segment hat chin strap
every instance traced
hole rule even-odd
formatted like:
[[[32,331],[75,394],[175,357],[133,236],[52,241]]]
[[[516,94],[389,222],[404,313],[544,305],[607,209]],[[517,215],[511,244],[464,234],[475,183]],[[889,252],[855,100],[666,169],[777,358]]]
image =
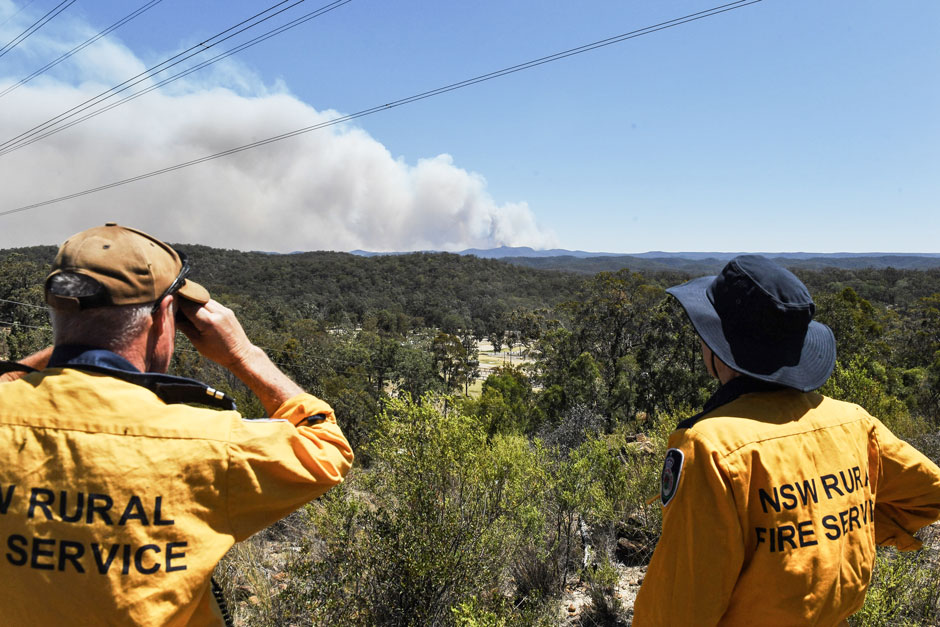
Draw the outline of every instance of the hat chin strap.
[[[714,377],[720,380],[720,377],[716,366],[715,359],[715,355],[714,351],[709,348],[711,365],[712,373]]]

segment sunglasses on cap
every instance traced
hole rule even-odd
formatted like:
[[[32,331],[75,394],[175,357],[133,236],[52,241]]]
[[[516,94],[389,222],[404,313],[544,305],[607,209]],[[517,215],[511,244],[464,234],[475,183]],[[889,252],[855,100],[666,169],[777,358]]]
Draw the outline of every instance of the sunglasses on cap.
[[[175,279],[165,291],[159,297],[154,304],[151,311],[151,315],[155,314],[158,310],[163,299],[167,296],[176,293],[183,285],[187,277],[191,270],[191,266],[186,254],[180,251],[176,251],[180,258],[181,262],[181,270]]]

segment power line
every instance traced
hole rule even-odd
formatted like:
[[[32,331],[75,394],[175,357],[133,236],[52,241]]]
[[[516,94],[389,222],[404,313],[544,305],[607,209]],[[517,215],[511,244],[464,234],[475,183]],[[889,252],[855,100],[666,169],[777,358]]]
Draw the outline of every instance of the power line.
[[[343,360],[337,360],[319,356],[313,356],[306,353],[299,353],[302,356],[328,364],[338,364],[348,366],[357,366],[362,364],[358,362],[351,362]],[[52,325],[29,325],[14,321],[0,320],[0,325],[11,327],[17,327],[42,330],[52,330]],[[197,350],[181,348],[176,348],[175,351],[195,354],[199,355],[211,363],[216,363],[201,355]],[[343,374],[347,375],[360,374],[364,374],[360,371],[354,370],[338,370],[334,369],[334,374]],[[284,369],[296,368],[297,364],[289,365],[272,360],[272,362]],[[261,350],[277,353],[285,354],[287,351],[258,346]]]
[[[4,26],[32,4],[36,0],[30,0],[24,4],[15,12],[12,15],[2,22],[0,22],[0,27]]]
[[[256,346],[267,353],[275,353],[281,355],[294,354],[301,358],[326,364],[332,368],[333,373],[337,375],[371,377],[370,373],[358,369],[364,365],[361,361],[354,361],[325,357],[324,356],[303,351],[294,351],[261,346]],[[14,321],[0,320],[0,325],[41,330],[52,330],[52,325],[29,325]],[[46,307],[0,298],[0,302],[4,302],[34,308],[49,309]],[[301,364],[285,364],[272,359],[272,363],[283,369],[290,369],[302,366]],[[201,355],[197,350],[181,348],[176,348],[175,351],[199,355],[211,363],[215,363]],[[335,365],[344,366],[347,369],[336,369]]]
[[[46,310],[49,308],[45,306],[43,306],[11,300],[0,298],[0,302],[8,303],[13,304]]]
[[[13,139],[13,145],[5,148],[0,144],[0,156],[5,155],[69,128],[121,105],[186,76],[218,61],[284,32],[352,1],[353,0],[335,0],[334,2],[254,38],[231,49],[172,76],[99,109],[93,111],[68,123],[57,126],[53,124],[44,129],[37,127],[33,129],[37,132],[17,142]],[[103,101],[93,103],[68,116],[61,121],[80,113]],[[141,82],[150,77],[146,77],[133,84]],[[126,89],[134,85],[129,85]]]
[[[478,76],[340,117],[213,154],[86,190],[0,212],[0,217],[54,204],[176,171],[184,168],[231,155],[314,131],[429,98],[579,54],[723,13],[761,2],[763,0],[740,0],[692,14],[604,39]]]
[[[283,0],[276,4],[201,42],[116,85],[56,116],[0,144],[0,148],[5,149],[54,126],[64,119],[67,119],[136,85],[215,46],[280,14],[307,0],[297,0],[289,6],[250,24],[254,20],[292,0]],[[231,32],[245,25],[249,25],[233,33]]]
[[[130,21],[163,0],[151,0],[149,2],[84,42],[21,80],[13,85],[8,87],[0,93],[0,98],[35,78],[98,40],[123,25]]]
[[[324,357],[320,355],[313,355],[308,352],[283,349],[278,349],[259,345],[258,348],[268,352],[284,355],[294,354],[314,360],[318,360],[330,364],[339,364],[347,366],[358,366],[363,364],[359,361],[353,361],[336,359]],[[0,298],[0,302],[38,309],[49,310],[49,307],[18,301]],[[2,323],[9,325],[21,324],[17,322],[0,321]],[[27,325],[20,325],[31,328],[52,328],[48,325],[40,327],[35,327]],[[285,366],[282,363],[277,365]],[[197,351],[187,351],[190,352],[199,352]]]
[[[300,0],[237,31],[219,39],[218,38],[289,1],[285,0],[260,13],[151,68],[44,122],[0,144],[0,156],[13,152],[106,111],[204,67],[240,50],[251,46],[301,23],[320,16],[353,0],[336,0],[296,20],[287,28],[275,29],[228,52],[224,53],[146,89],[64,125],[60,125],[65,121],[141,83],[258,25],[306,1]],[[214,38],[219,40],[210,43]]]
[[[64,0],[18,36],[9,42],[0,49],[0,57],[2,57],[32,34],[75,2],[77,0]]]
[[[345,366],[361,366],[362,362],[357,362],[333,359],[317,355],[317,356],[303,352],[299,352],[298,355],[302,357],[328,364],[337,364]],[[25,328],[45,330],[52,330],[52,325],[41,325],[41,326],[25,324],[15,321],[0,320],[0,325],[4,325],[10,327],[16,326]],[[261,346],[257,347],[264,351],[283,355],[296,351],[289,351]],[[177,348],[176,351],[202,355],[197,350]],[[275,362],[274,363],[283,368],[288,368],[297,367],[297,364],[291,365]],[[347,370],[343,371],[334,371],[338,373],[352,374],[358,372],[354,370]],[[16,303],[31,306],[25,303]],[[6,302],[16,302],[14,301],[3,301]]]
[[[0,320],[0,325],[4,325],[12,327],[16,326],[25,328],[36,329],[46,329],[51,330],[51,326],[46,325],[42,326],[28,325],[13,321]]]
[[[0,325],[9,326],[11,327],[16,326],[26,328],[44,330],[51,330],[51,326],[39,326],[25,325],[17,323],[0,320]],[[351,376],[355,375],[366,379],[370,374],[357,371],[349,370],[334,370],[333,373],[339,375]],[[198,355],[208,362],[217,365],[209,359],[202,356],[197,350],[178,348],[174,351],[194,354]],[[283,364],[270,360],[280,368],[286,370],[293,366]]]
[[[0,320],[0,325],[10,327],[17,327],[31,329],[52,331],[51,325],[41,325],[43,326],[23,324],[15,321]],[[370,373],[352,369],[343,370],[333,369],[333,374],[350,376],[355,375],[368,377]],[[329,364],[335,363],[345,365],[361,365],[361,364],[339,360],[331,360],[327,358],[318,356],[310,358]],[[217,363],[201,355],[197,350],[181,348],[176,348],[174,352],[181,352],[194,354],[198,355],[207,361],[214,364]],[[296,364],[291,365],[278,362],[272,359],[272,363],[283,369],[288,370],[299,366]],[[283,352],[263,347],[257,347],[266,351]],[[303,357],[308,354],[302,353]]]
[[[335,360],[319,356],[311,356],[306,353],[301,353],[302,356],[325,363],[329,365],[336,364],[347,366],[361,366],[361,363],[353,362],[349,362],[342,360]],[[364,372],[360,370],[348,369],[343,370],[333,368],[333,374],[346,375],[359,375],[368,377],[370,372]],[[285,370],[295,369],[299,367],[299,364],[287,364],[279,362],[267,355],[272,362],[279,367]],[[176,352],[185,352],[199,355],[211,363],[216,363],[209,359],[204,357],[197,350],[180,348],[176,348]],[[260,349],[277,353],[283,353],[283,351],[258,346]]]

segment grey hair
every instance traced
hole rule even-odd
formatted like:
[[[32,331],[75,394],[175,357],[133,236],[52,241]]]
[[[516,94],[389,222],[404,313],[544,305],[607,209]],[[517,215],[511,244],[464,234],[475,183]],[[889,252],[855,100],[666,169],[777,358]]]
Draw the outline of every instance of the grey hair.
[[[152,304],[148,303],[127,305],[97,307],[75,311],[51,308],[50,317],[53,328],[55,345],[88,345],[115,351],[120,351],[128,347],[146,327],[146,322],[150,316]],[[78,297],[94,295],[104,290],[103,286],[93,278],[78,273],[61,272],[49,278],[46,287],[47,291],[57,295]]]

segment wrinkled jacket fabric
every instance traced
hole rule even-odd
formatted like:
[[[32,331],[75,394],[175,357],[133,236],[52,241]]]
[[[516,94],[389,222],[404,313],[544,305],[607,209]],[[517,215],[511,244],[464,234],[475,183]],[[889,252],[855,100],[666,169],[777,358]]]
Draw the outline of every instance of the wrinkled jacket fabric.
[[[0,614],[5,625],[109,624],[124,625],[219,625],[219,612],[211,597],[210,576],[215,565],[236,541],[241,541],[342,481],[354,456],[327,403],[305,393],[286,401],[269,420],[246,421],[236,412],[167,404],[146,388],[110,376],[69,368],[50,368],[0,386]],[[306,419],[319,413],[324,419],[310,425]]]
[[[681,424],[671,436],[663,476],[663,530],[634,607],[634,627],[657,625],[787,626],[798,625],[836,625],[861,608],[873,568],[876,544],[893,545],[903,550],[918,549],[921,543],[910,534],[940,517],[940,469],[917,450],[894,436],[882,423],[857,406],[817,394],[770,386],[748,379],[735,379],[720,390],[704,413]]]

